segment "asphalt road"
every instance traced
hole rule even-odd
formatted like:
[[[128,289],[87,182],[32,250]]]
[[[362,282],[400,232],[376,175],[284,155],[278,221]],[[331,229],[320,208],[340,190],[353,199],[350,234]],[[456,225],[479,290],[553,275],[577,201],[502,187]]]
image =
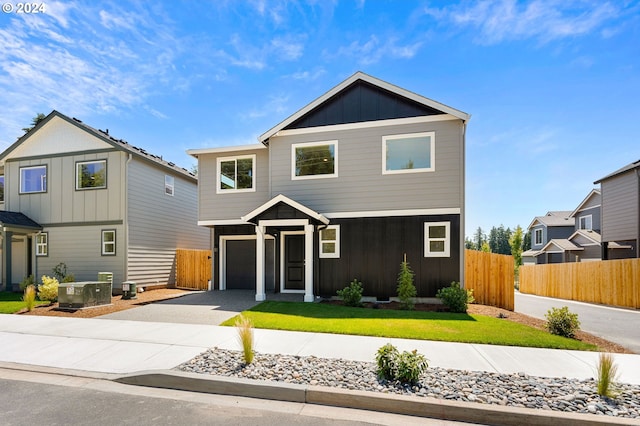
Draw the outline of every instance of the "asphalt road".
[[[640,311],[636,310],[616,308],[561,299],[557,299],[531,295],[515,292],[515,311],[537,318],[546,319],[545,315],[552,307],[559,308],[567,305],[570,312],[577,313],[581,330],[619,344],[640,355]]]
[[[14,370],[0,369],[0,387],[2,394],[0,401],[0,424],[4,426],[24,425],[29,426],[82,425],[103,426],[124,425],[147,426],[178,425],[290,425],[318,425],[355,426],[375,424],[388,425],[466,425],[461,423],[392,414],[278,401],[274,401],[123,385],[106,380]]]

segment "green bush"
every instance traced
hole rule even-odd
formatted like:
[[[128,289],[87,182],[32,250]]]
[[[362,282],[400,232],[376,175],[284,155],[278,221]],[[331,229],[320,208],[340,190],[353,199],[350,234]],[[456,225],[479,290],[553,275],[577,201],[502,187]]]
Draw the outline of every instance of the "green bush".
[[[55,302],[57,300],[59,283],[57,279],[43,275],[41,279],[42,280],[42,284],[38,286],[38,296],[40,300],[45,301]]]
[[[397,280],[397,286],[398,296],[402,309],[410,310],[414,310],[414,299],[417,295],[417,291],[414,282],[414,274],[406,260],[401,263],[400,271]]]
[[[570,338],[574,337],[576,331],[579,330],[580,323],[578,319],[578,315],[570,312],[567,306],[560,308],[552,308],[544,315],[547,320],[546,327],[551,334],[557,335]]]
[[[73,273],[70,273],[66,274],[64,278],[63,278],[61,282],[64,283],[68,283],[75,282],[75,277]]]
[[[61,262],[52,269],[53,276],[60,282],[63,283],[75,282],[75,277],[73,273],[67,273],[67,266],[65,262]]]
[[[425,357],[414,350],[410,352],[404,351],[401,354],[394,345],[387,344],[378,349],[376,356],[377,368],[377,373],[379,378],[389,380],[397,380],[403,383],[415,384],[428,367],[428,363]]]
[[[443,303],[443,304],[449,308],[450,312],[459,313],[466,313],[467,311],[468,303],[473,303],[475,300],[473,296],[473,290],[466,291],[459,283],[454,281],[450,286],[438,290],[436,295]]]
[[[362,298],[363,288],[362,283],[355,279],[348,286],[342,289],[337,291],[338,297],[343,301],[346,306],[358,307],[362,306],[361,300]]]
[[[34,285],[35,281],[33,274],[32,274],[27,277],[26,277],[21,281],[19,285],[22,292],[24,292],[26,288],[30,285]]]

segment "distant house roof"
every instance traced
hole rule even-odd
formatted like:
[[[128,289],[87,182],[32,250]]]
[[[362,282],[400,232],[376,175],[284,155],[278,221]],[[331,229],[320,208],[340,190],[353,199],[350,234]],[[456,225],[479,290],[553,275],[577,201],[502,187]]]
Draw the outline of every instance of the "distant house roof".
[[[527,229],[531,229],[537,222],[548,227],[563,226],[575,226],[575,218],[570,216],[572,212],[570,211],[549,211],[545,216],[541,216],[535,217]]]
[[[573,241],[576,237],[581,236],[585,237],[587,239],[592,241],[597,244],[601,244],[601,236],[598,232],[591,230],[586,230],[582,229],[574,232],[568,239],[569,241]]]
[[[55,110],[54,110],[28,132],[22,136],[12,145],[0,154],[0,160],[4,159],[5,157],[53,118],[58,117],[79,128],[87,132],[118,149],[128,152],[137,157],[154,163],[164,168],[177,172],[185,177],[195,181],[197,180],[196,176],[187,170],[178,166],[171,162],[164,160],[161,156],[157,156],[146,151],[145,149],[134,146],[121,139],[117,139],[110,135],[107,130],[96,129],[83,123],[82,121],[76,118],[71,118]]]
[[[574,244],[567,239],[553,239],[547,243],[541,250],[541,252],[555,252],[562,251],[560,252],[571,251],[581,251],[585,249]]]
[[[41,230],[42,226],[28,217],[22,213],[18,212],[6,211],[0,211],[0,227],[15,227],[31,229],[36,230]]]
[[[570,217],[575,217],[575,216],[578,212],[582,210],[583,206],[584,206],[591,200],[597,198],[599,199],[601,197],[601,193],[599,189],[593,189],[578,206],[569,216]]]
[[[286,128],[313,111],[321,105],[328,102],[355,83],[361,81],[413,102],[436,113],[448,114],[467,122],[470,118],[470,115],[458,110],[438,102],[409,91],[361,72],[356,73],[287,118],[258,137],[260,143],[267,143],[269,139],[280,131]]]
[[[606,176],[595,181],[594,184],[598,184],[605,180],[634,169],[640,168],[640,160],[638,160],[623,167]]]

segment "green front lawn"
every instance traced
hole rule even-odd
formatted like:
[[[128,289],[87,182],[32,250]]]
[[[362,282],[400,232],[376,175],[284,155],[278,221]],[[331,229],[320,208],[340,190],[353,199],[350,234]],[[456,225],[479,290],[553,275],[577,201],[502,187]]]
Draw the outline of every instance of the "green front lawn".
[[[23,293],[4,292],[0,292],[0,314],[12,314],[21,310],[26,307],[25,301],[22,301]],[[45,304],[50,302],[45,302],[36,300],[36,305]]]
[[[553,335],[537,329],[503,319],[479,315],[459,314],[436,312],[403,311],[363,308],[354,308],[327,304],[309,303],[278,302],[266,301],[242,313],[251,319],[255,328],[358,335],[457,342],[579,350],[597,350],[596,346],[575,340]],[[220,324],[226,326],[234,326],[237,316]]]

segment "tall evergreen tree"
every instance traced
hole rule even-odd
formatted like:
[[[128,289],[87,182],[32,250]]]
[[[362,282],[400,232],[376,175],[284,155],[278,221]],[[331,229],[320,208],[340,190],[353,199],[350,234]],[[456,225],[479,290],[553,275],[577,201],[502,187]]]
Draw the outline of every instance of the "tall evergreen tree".
[[[475,247],[476,250],[481,250],[482,247],[484,242],[486,242],[486,237],[484,233],[483,232],[481,227],[478,227],[474,235],[473,240]]]
[[[31,125],[32,126],[28,127],[21,129],[26,133],[27,133],[31,130],[40,122],[46,118],[46,117],[43,113],[38,113],[32,120]]]

